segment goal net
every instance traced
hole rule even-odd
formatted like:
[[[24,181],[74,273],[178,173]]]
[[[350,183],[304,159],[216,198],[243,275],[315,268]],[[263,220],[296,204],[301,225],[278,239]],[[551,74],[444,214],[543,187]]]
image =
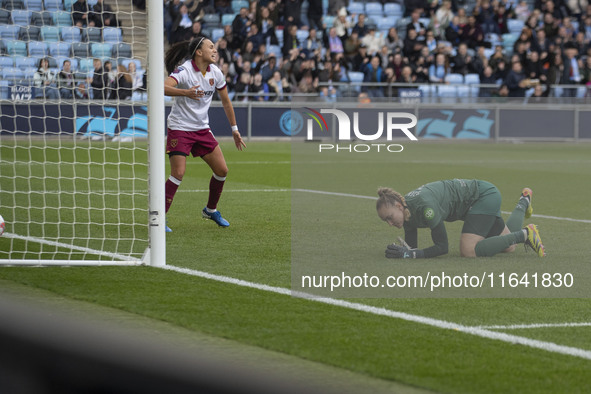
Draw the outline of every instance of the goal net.
[[[6,222],[6,231],[0,239],[0,265],[107,265],[164,264],[163,250],[157,252],[158,262],[154,262],[154,241],[163,248],[164,230],[163,187],[164,175],[164,145],[163,99],[148,100],[148,84],[145,75],[150,55],[162,60],[162,43],[150,43],[160,54],[148,53],[148,12],[135,6],[133,0],[105,0],[102,14],[96,7],[97,1],[88,0],[88,13],[77,12],[76,0],[0,0],[0,81],[0,213]],[[162,40],[162,3],[152,17],[161,19],[155,41]],[[149,120],[149,113],[160,104],[162,109],[154,112],[157,119]],[[162,89],[154,96],[162,96]]]

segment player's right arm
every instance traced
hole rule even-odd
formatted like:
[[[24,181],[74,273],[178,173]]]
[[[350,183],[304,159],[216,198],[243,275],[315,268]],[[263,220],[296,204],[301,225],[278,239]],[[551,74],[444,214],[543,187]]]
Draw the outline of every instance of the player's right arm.
[[[178,88],[178,84],[177,80],[171,77],[167,77],[165,81],[164,94],[167,96],[184,96],[195,100],[199,100],[199,97],[203,95],[202,91],[200,96],[198,93],[199,84],[188,89],[184,89]]]

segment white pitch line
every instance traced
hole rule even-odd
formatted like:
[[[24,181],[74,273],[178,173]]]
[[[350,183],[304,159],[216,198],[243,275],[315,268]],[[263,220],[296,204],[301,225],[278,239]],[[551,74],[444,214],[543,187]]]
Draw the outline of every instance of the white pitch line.
[[[293,189],[293,191],[312,193],[324,195],[341,196],[345,197],[349,197],[363,199],[370,199],[377,200],[377,197],[359,195],[343,193],[323,191],[307,189]],[[577,222],[582,223],[591,224],[591,220],[585,219],[577,219],[573,218],[552,216],[533,214],[532,217],[536,217],[545,219],[549,219],[565,221]],[[512,212],[502,211],[503,214],[509,214]]]
[[[121,260],[128,261],[140,262],[141,260],[133,257],[122,255],[116,253],[101,251],[89,248],[53,241],[48,240],[36,237],[28,236],[22,236],[17,234],[11,233],[4,233],[2,237],[17,239],[46,245],[59,247],[83,252],[91,254],[99,255]]]
[[[548,323],[526,324],[501,325],[478,326],[474,328],[497,330],[527,329],[542,328],[564,328],[583,327],[587,327],[591,326],[591,322],[578,322],[573,323]]]
[[[300,297],[315,302],[397,319],[426,325],[442,329],[448,329],[483,338],[513,344],[517,344],[545,351],[591,360],[591,351],[574,347],[559,345],[555,343],[537,340],[519,336],[498,332],[478,327],[472,327],[437,319],[362,304],[325,297],[318,297],[307,293],[295,292],[287,288],[276,287],[247,281],[230,277],[169,265],[160,268],[180,273],[225,283],[274,293],[282,295]]]

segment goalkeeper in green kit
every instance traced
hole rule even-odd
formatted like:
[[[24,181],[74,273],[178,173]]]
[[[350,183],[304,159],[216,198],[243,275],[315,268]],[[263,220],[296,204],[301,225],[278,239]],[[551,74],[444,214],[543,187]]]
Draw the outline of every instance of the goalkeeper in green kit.
[[[532,224],[523,227],[524,218],[529,218],[532,214],[532,191],[528,188],[524,188],[517,204],[506,223],[501,216],[501,194],[493,184],[480,180],[453,179],[428,183],[408,193],[404,196],[389,188],[379,188],[376,208],[379,217],[390,225],[405,229],[405,238],[401,245],[391,244],[386,248],[386,258],[431,258],[448,253],[448,240],[444,222],[464,221],[460,241],[460,252],[462,257],[479,257],[492,256],[500,252],[512,252],[517,244],[522,243],[534,250],[540,258],[545,256],[545,251],[536,225]],[[417,249],[417,232],[418,228],[430,228],[434,245],[423,249]]]

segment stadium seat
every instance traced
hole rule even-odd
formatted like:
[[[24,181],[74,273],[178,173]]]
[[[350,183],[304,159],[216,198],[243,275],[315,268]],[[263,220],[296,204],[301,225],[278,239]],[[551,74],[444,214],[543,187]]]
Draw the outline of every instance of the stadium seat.
[[[59,27],[53,26],[42,26],[40,30],[40,36],[43,41],[50,42],[54,42],[59,41]]]
[[[280,46],[283,45],[284,39],[284,30],[278,29],[275,32],[278,42]]]
[[[119,63],[128,69],[129,67],[129,63],[134,62],[136,65],[136,70],[143,70],[143,68],[140,60],[136,59],[124,59]]]
[[[25,27],[21,27],[19,31],[19,35],[18,39],[20,40],[27,41],[38,41],[40,38],[40,27],[30,25]]]
[[[5,25],[10,24],[11,17],[10,16],[10,11],[4,9],[0,9],[0,25]]]
[[[202,21],[208,29],[209,28],[213,29],[221,27],[220,16],[217,14],[205,14],[203,17]]]
[[[522,30],[524,26],[524,21],[517,19],[508,19],[507,22],[507,26],[510,33],[521,33]]]
[[[447,83],[454,84],[460,84],[464,83],[464,79],[462,74],[452,73],[445,75],[445,80]]]
[[[24,0],[24,7],[30,11],[42,11],[43,9],[43,4],[42,0]]]
[[[109,57],[111,56],[112,48],[112,44],[108,43],[94,43],[92,44],[91,45],[91,56],[96,57],[102,58],[103,57]]]
[[[223,27],[224,26],[229,25],[231,26],[237,14],[223,14],[221,19]]]
[[[2,79],[5,80],[14,81],[24,79],[24,74],[23,70],[20,69],[15,67],[6,67],[8,68],[3,68],[1,71]]]
[[[102,36],[101,29],[96,27],[87,27],[87,28],[83,30],[82,36],[82,40],[86,42],[102,42]]]
[[[419,85],[418,88],[421,93],[422,97],[426,98],[434,96],[436,89],[435,85]]]
[[[23,0],[2,0],[1,3],[0,8],[7,9],[5,10],[11,11],[17,9],[25,9],[24,5]]]
[[[73,24],[72,15],[70,12],[66,11],[56,11],[54,12],[53,13],[53,21],[55,26],[63,27],[64,26],[72,26]]]
[[[48,11],[59,11],[64,9],[62,0],[44,0],[44,9]]]
[[[87,3],[90,8],[94,7],[94,5],[96,5],[98,1],[96,0],[87,0]]]
[[[351,14],[364,14],[365,12],[365,8],[363,3],[359,2],[352,2],[354,1],[350,2],[347,8],[348,12]]]
[[[132,48],[130,44],[124,43],[118,43],[113,45],[112,50],[111,56],[114,58],[131,58],[132,56]]]
[[[353,87],[358,93],[361,89],[361,84],[359,83],[362,83],[364,79],[364,73],[360,72],[350,71],[348,74],[350,81],[354,84]]]
[[[27,26],[30,24],[31,15],[31,11],[27,10],[13,10],[11,13],[11,18],[14,25],[17,25],[22,27]]]
[[[62,41],[68,42],[72,43],[81,41],[81,33],[79,28],[74,26],[65,26],[67,27],[62,27],[60,31]]]
[[[382,17],[384,14],[383,7],[381,3],[377,2],[368,2],[366,3],[365,4],[365,14],[369,17]]]
[[[224,29],[220,28],[213,28],[211,32],[211,36],[212,40],[214,43],[224,36]]]
[[[18,39],[20,28],[19,26],[11,25],[0,25],[0,39],[3,40],[14,40]]]
[[[267,54],[271,55],[271,54],[275,56],[276,58],[280,58],[282,55],[282,51],[280,46],[276,45],[269,45],[267,48]]]
[[[0,99],[5,100],[11,99],[10,98],[10,82],[5,80],[0,79]]]
[[[81,58],[78,62],[78,71],[81,72],[86,73],[92,71],[94,68],[93,63],[93,59],[91,58]]]
[[[379,31],[386,31],[386,32],[392,27],[396,27],[396,23],[399,18],[399,16],[394,15],[390,15],[385,17],[376,18],[375,22]]]
[[[7,40],[9,41],[4,41],[5,49],[7,54],[11,56],[23,56],[23,57],[27,56],[27,47],[26,43],[22,41],[12,40]]]
[[[457,86],[457,97],[461,98],[465,98],[470,97],[471,93],[470,87],[468,86],[462,85],[464,86]]]
[[[23,70],[30,68],[38,68],[40,58],[36,57],[18,57],[16,58],[15,59],[15,67],[19,68]]]
[[[8,68],[17,67],[15,63],[15,58],[7,56],[0,56],[0,69],[3,68]]]
[[[44,42],[37,41],[33,41],[28,43],[28,50],[29,56],[34,57],[43,57],[47,55],[47,44]]]
[[[50,12],[46,11],[42,11],[40,12],[33,12],[31,18],[31,24],[37,26],[49,26],[53,25],[53,20],[52,15]]]
[[[231,4],[232,8],[232,9],[235,13],[239,13],[240,9],[243,8],[249,8],[249,4],[248,0],[232,0]]]
[[[85,58],[90,56],[90,53],[89,44],[85,42],[76,42],[71,44],[71,46],[72,56],[80,58]]]
[[[299,43],[301,43],[305,41],[308,37],[309,35],[309,31],[305,30],[297,30],[296,36]]]
[[[51,42],[47,44],[49,54],[54,57],[61,56],[69,56],[71,52],[71,43],[63,42]]]
[[[324,15],[322,19],[324,24],[326,24],[327,28],[333,27],[336,17],[332,15]]]
[[[121,29],[113,27],[104,27],[103,30],[103,42],[113,43],[117,43],[121,42],[121,40],[122,34]]]
[[[23,70],[23,75],[24,79],[31,81],[33,81],[35,73],[37,72],[38,68],[36,67],[30,67]]]
[[[64,8],[66,11],[70,11],[71,12],[73,4],[74,3],[78,0],[64,0],[63,2]]]
[[[439,97],[446,98],[453,98],[457,97],[457,86],[449,85],[439,85],[437,90],[437,94]]]
[[[384,14],[387,16],[397,16],[401,17],[403,14],[403,10],[401,5],[397,3],[385,3],[384,6]]]

